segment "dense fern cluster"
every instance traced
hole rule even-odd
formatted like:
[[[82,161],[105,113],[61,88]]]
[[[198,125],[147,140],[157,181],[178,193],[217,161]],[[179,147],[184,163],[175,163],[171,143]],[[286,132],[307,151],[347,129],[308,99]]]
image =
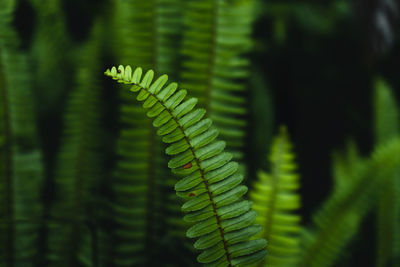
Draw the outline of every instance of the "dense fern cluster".
[[[258,266],[283,267],[368,266],[350,259],[350,255],[364,249],[364,242],[377,251],[369,259],[364,251],[361,258],[377,267],[399,266],[400,262],[400,168],[399,111],[396,101],[395,80],[378,78],[373,82],[373,122],[375,142],[370,157],[366,148],[358,149],[361,140],[349,141],[345,151],[337,150],[332,154],[331,171],[333,177],[331,190],[319,207],[308,206],[328,177],[318,177],[324,158],[300,133],[309,127],[313,139],[327,130],[305,107],[295,116],[296,122],[290,122],[290,116],[305,99],[325,105],[303,81],[312,72],[312,81],[329,96],[331,86],[321,62],[307,56],[304,61],[298,51],[314,50],[315,38],[332,41],[324,35],[351,21],[348,1],[336,0],[325,7],[309,3],[285,3],[277,1],[238,0],[124,0],[106,1],[22,0],[0,0],[0,267],[86,266],[91,267],[174,266]],[[288,121],[289,127],[283,126],[272,141],[275,116],[279,123]],[[323,135],[326,151],[337,147],[328,135]],[[102,75],[105,66],[116,62],[122,65],[105,70],[105,74],[118,83],[112,83]],[[382,13],[382,4],[377,4],[373,14],[395,14],[393,10]],[[363,233],[375,231],[373,242],[366,242]],[[384,39],[395,45],[391,26]],[[347,107],[335,107],[335,119]],[[364,218],[375,218],[373,230]],[[335,91],[343,103],[349,96]],[[305,147],[309,151],[311,166],[307,166]],[[303,120],[311,116],[313,128]],[[380,19],[382,23],[392,22],[387,16]],[[312,216],[306,214],[314,208]],[[289,140],[289,131],[294,141]]]
[[[33,94],[31,84],[31,75],[19,76],[20,72],[29,73],[28,68],[29,60],[27,54],[21,51],[18,36],[12,26],[14,1],[1,1],[0,6],[0,102],[0,156],[1,160],[0,167],[0,220],[1,260],[7,262],[13,262],[17,265],[31,266],[31,259],[37,257],[39,252],[37,248],[39,236],[38,231],[40,224],[42,209],[40,198],[41,183],[43,179],[42,155],[38,143],[33,104],[31,100]]]

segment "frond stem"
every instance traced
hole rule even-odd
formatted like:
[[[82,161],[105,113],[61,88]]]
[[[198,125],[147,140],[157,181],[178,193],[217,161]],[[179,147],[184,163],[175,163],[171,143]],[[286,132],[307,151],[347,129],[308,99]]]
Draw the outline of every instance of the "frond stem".
[[[281,138],[280,141],[277,146],[276,159],[277,159],[274,165],[272,172],[272,182],[271,186],[272,190],[268,205],[269,209],[266,217],[266,221],[264,233],[264,238],[269,239],[269,237],[271,230],[273,218],[274,211],[275,209],[278,191],[277,186],[279,182],[279,175],[282,171],[281,167],[283,160],[284,152],[285,154],[284,147],[284,142]]]

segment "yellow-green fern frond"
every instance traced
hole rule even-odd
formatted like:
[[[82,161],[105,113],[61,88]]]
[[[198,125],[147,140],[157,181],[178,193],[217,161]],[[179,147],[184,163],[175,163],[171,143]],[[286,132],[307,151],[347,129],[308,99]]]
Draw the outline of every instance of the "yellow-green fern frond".
[[[265,238],[268,242],[267,249],[269,254],[263,265],[273,267],[293,266],[299,255],[299,248],[300,216],[294,213],[300,206],[300,196],[295,192],[299,187],[299,177],[296,171],[297,167],[294,161],[294,156],[291,150],[292,146],[285,128],[281,128],[280,134],[273,141],[270,159],[271,170],[269,174],[260,170],[258,180],[254,185],[254,189],[250,192],[250,197],[253,202],[253,209],[259,213],[256,222],[264,227],[259,236]]]
[[[391,179],[388,179],[386,183],[382,184],[382,188],[379,197],[377,216],[378,221],[377,228],[378,237],[377,238],[377,259],[376,266],[380,267],[393,266],[400,266],[400,177],[400,169],[399,167],[397,173],[393,175]],[[396,103],[395,98],[386,82],[381,79],[377,79],[375,83],[374,103],[375,107],[375,140],[378,145],[383,144],[387,141],[398,137],[400,132],[399,127],[400,120],[398,107]]]
[[[242,200],[242,196],[247,192],[247,187],[240,184],[244,177],[237,172],[238,164],[231,161],[232,154],[224,152],[225,142],[216,140],[219,131],[212,127],[211,119],[204,119],[205,109],[195,109],[197,98],[186,98],[187,91],[178,89],[177,83],[171,83],[166,86],[167,76],[163,75],[153,82],[154,73],[151,69],[142,77],[142,69],[138,68],[132,71],[131,67],[118,66],[104,73],[121,83],[132,85],[131,91],[137,93],[137,101],[143,101],[143,108],[148,110],[146,115],[154,119],[152,123],[154,127],[158,128],[157,133],[168,146],[165,153],[173,157],[168,163],[168,167],[177,175],[184,177],[175,186],[178,195],[185,200],[181,210],[186,212],[185,220],[194,224],[185,234],[191,238],[198,238],[194,246],[204,251],[197,258],[199,262],[211,266],[246,266],[257,263],[265,257],[266,240],[262,239],[248,240],[261,229],[253,224],[257,214],[251,209],[251,205],[248,201]]]
[[[316,213],[313,219],[314,223],[314,227],[303,231],[301,247],[302,251],[301,257],[298,266],[307,267],[325,267],[332,266],[338,260],[340,255],[358,231],[361,221],[365,215],[375,204],[381,186],[390,180],[397,171],[400,164],[400,140],[397,139],[376,148],[372,155],[371,159],[365,160],[359,160],[357,164],[351,166],[352,171],[348,169],[342,172],[336,172],[334,173],[346,176],[338,179],[346,182],[340,187],[336,187],[330,196]]]

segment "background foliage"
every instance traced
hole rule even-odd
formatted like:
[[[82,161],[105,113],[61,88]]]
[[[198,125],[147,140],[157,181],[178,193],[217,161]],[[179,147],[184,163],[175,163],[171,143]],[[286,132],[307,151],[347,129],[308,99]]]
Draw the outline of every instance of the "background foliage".
[[[161,143],[140,105],[126,88],[117,86],[102,76],[105,68],[118,64],[154,69],[158,75],[165,73],[199,100],[220,131],[220,137],[227,141],[227,148],[241,164],[255,209],[260,206],[258,222],[264,225],[266,219],[268,231],[260,234],[268,239],[270,266],[400,266],[400,207],[398,117],[399,81],[398,2],[394,0],[332,0],[326,1],[254,0],[158,0],[146,1],[124,0],[81,1],[71,0],[0,0],[0,266],[196,266],[196,251],[184,234],[189,225],[181,219],[180,202],[173,189],[177,178],[169,172]],[[272,228],[290,221],[290,229]],[[273,222],[275,215],[288,215]],[[257,193],[269,197],[257,199]],[[280,200],[281,195],[294,198]],[[278,131],[283,123],[287,130]]]

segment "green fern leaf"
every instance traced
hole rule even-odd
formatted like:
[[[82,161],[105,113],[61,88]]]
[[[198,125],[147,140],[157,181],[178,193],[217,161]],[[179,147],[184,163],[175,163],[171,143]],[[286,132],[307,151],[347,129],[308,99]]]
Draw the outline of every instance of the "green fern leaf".
[[[246,105],[246,93],[248,89],[246,83],[249,76],[249,59],[244,57],[244,53],[249,52],[251,45],[251,27],[254,17],[253,10],[254,0],[225,1],[205,0],[203,1],[186,1],[184,11],[184,25],[182,50],[183,60],[180,78],[182,87],[191,89],[192,95],[199,99],[199,106],[206,109],[210,117],[219,129],[221,138],[227,142],[227,151],[231,152],[236,160],[244,167],[243,157],[246,141],[246,135],[245,131],[247,110]]]
[[[101,90],[98,77],[94,74],[99,65],[98,61],[100,49],[99,44],[103,24],[96,21],[89,39],[76,53],[76,61],[79,66],[75,74],[75,86],[68,99],[64,116],[63,132],[54,175],[53,199],[47,217],[56,222],[47,226],[47,247],[46,256],[47,264],[54,265],[65,264],[69,266],[92,266],[93,253],[91,249],[91,229],[87,227],[91,224],[88,222],[96,219],[95,208],[95,192],[99,182],[102,181],[101,139],[101,111],[100,106]]]
[[[270,159],[271,163],[271,175],[264,172],[259,172],[259,179],[254,185],[254,190],[250,192],[250,197],[254,204],[254,210],[259,213],[256,223],[264,226],[263,231],[258,235],[268,240],[268,247],[269,255],[266,259],[265,266],[292,266],[298,258],[299,252],[299,248],[300,216],[292,213],[300,207],[300,196],[294,192],[299,188],[298,176],[295,172],[296,168],[294,161],[294,156],[291,151],[291,144],[285,128],[281,128],[280,134],[275,139],[273,143]]]
[[[334,179],[333,190],[337,194],[340,192],[346,192],[346,187],[352,183],[353,177],[357,176],[357,170],[356,166],[363,160],[359,153],[356,145],[354,141],[350,139],[347,144],[345,153],[335,151],[332,155],[332,175]]]
[[[393,177],[400,165],[400,140],[396,139],[376,148],[372,155],[371,159],[365,160],[360,160],[350,169],[343,168],[341,172],[337,171],[335,173],[345,176],[337,180],[346,181],[341,187],[336,187],[330,196],[316,213],[314,217],[314,227],[303,231],[302,240],[302,253],[300,259],[299,266],[310,267],[326,267],[331,266],[338,260],[340,255],[358,231],[360,223],[369,210],[374,206],[378,195],[378,189]]]
[[[181,133],[181,137],[169,146],[174,148],[177,143],[184,139],[188,146],[186,150],[172,157],[168,164],[174,173],[186,176],[182,179],[200,179],[198,185],[202,183],[206,191],[197,196],[190,187],[185,191],[187,200],[181,209],[187,212],[196,213],[210,210],[214,213],[209,213],[187,231],[187,236],[201,238],[210,235],[215,237],[213,242],[198,257],[199,262],[209,264],[213,266],[246,266],[261,260],[266,253],[263,249],[266,244],[265,240],[250,241],[237,238],[240,230],[249,231],[256,217],[256,213],[250,210],[234,217],[228,216],[224,218],[221,214],[221,209],[226,209],[228,205],[234,205],[241,200],[243,195],[248,189],[244,186],[238,185],[227,191],[225,185],[220,192],[210,186],[218,186],[218,183],[225,183],[225,179],[231,179],[230,170],[224,168],[230,161],[232,157],[229,153],[219,152],[216,156],[212,153],[200,159],[201,149],[207,149],[214,145],[209,136],[211,130],[206,128],[199,132],[199,122],[193,123],[184,118],[197,111],[187,106],[184,110],[190,113],[180,118],[175,115],[177,110],[181,109],[189,101],[182,98],[186,93],[181,90],[172,89],[168,86],[156,93],[154,87],[150,87],[153,76],[153,71],[148,71],[141,80],[142,69],[137,67],[133,72],[130,66],[120,66],[106,71],[104,74],[111,77],[119,82],[132,85],[131,91],[137,92],[143,101],[151,97],[156,98],[156,104],[147,112],[156,116],[155,120],[163,116],[167,117],[160,126],[172,121],[177,125],[174,131],[166,135]],[[226,234],[231,234],[232,239],[227,239]],[[194,133],[189,137],[188,132]],[[164,79],[162,75],[159,79]],[[158,83],[157,79],[154,83]]]
[[[56,112],[64,103],[63,94],[69,90],[72,86],[70,74],[72,71],[72,65],[70,59],[72,47],[67,28],[65,14],[63,11],[63,3],[59,0],[55,0],[50,3],[45,0],[30,0],[31,4],[35,11],[35,23],[36,25],[32,42],[32,47],[30,51],[30,57],[35,63],[35,74],[33,78],[35,97],[40,100],[40,103],[46,103],[46,105],[39,105],[38,110],[41,119],[43,120],[42,125],[53,124],[54,120],[54,116],[61,116],[61,113]],[[57,133],[55,129],[48,129],[47,134],[52,135]],[[53,81],[58,81],[58,85],[55,89]],[[50,145],[56,147],[55,142]]]
[[[33,94],[31,84],[32,77],[29,70],[30,62],[25,52],[20,50],[20,45],[17,33],[13,27],[13,17],[15,5],[15,1],[0,1],[0,8],[0,252],[0,262],[6,266],[33,266],[39,255],[38,246],[38,238],[42,209],[40,201],[40,196],[43,180],[43,172],[42,153],[39,147],[37,131],[35,123],[36,119],[34,109]]]
[[[377,226],[378,236],[377,261],[376,266],[381,267],[391,265],[395,266],[400,265],[400,203],[400,167],[396,173],[388,182],[384,184],[380,194],[377,214],[378,216],[378,228]],[[378,79],[375,84],[375,135],[376,143],[379,145],[399,136],[399,111],[393,95],[389,87],[382,79]]]

